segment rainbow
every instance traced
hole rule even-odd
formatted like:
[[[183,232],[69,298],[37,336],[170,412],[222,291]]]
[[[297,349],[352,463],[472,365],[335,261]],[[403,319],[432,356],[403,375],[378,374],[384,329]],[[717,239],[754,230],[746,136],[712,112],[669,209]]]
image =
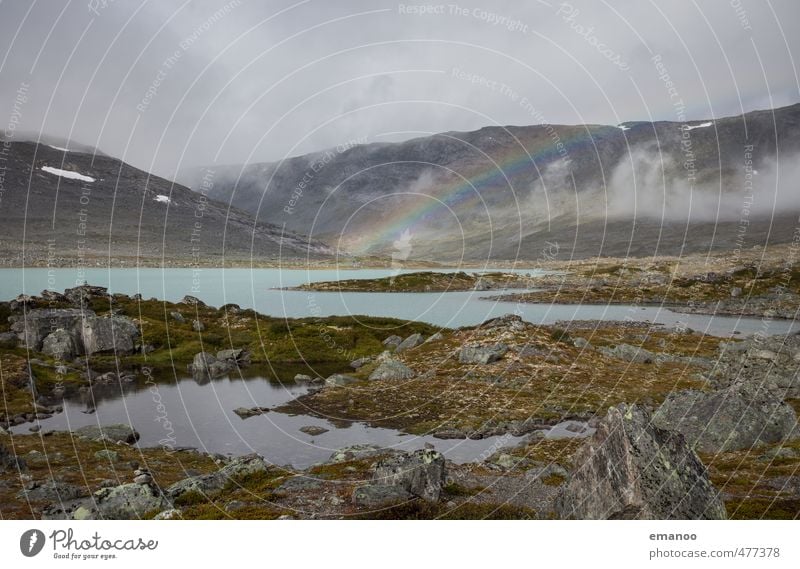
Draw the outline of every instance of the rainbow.
[[[499,157],[495,156],[496,165],[491,165],[469,176],[431,193],[431,197],[412,200],[394,209],[375,231],[366,234],[350,245],[361,254],[373,248],[383,246],[399,238],[403,231],[408,230],[412,235],[424,227],[431,227],[451,216],[450,210],[463,211],[471,207],[480,208],[481,189],[506,185],[527,170],[538,167],[540,169],[557,160],[566,157],[598,142],[604,137],[621,131],[618,127],[602,126],[577,129],[574,135],[546,145],[532,153],[518,144],[504,150]]]

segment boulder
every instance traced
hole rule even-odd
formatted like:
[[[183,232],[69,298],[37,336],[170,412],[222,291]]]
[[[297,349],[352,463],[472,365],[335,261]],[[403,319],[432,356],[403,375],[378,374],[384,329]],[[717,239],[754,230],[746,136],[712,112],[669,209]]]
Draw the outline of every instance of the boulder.
[[[366,485],[355,488],[352,495],[352,501],[354,505],[366,508],[383,508],[405,502],[415,497],[402,487],[390,485]]]
[[[269,407],[256,407],[248,408],[240,407],[233,410],[233,412],[243,419],[255,416],[262,415],[270,411]]]
[[[338,463],[359,460],[379,455],[387,450],[379,446],[370,444],[359,444],[341,448],[335,451],[329,458],[327,463]]]
[[[172,311],[171,313],[170,311],[170,317],[174,320],[179,323],[185,323],[185,318],[180,312],[176,311]]]
[[[369,380],[402,380],[414,378],[415,374],[413,370],[401,362],[396,360],[388,360],[381,363],[369,376]]]
[[[317,426],[310,425],[312,426],[305,426],[300,428],[299,431],[307,434],[313,436],[317,436],[325,433],[330,430],[323,427]]]
[[[205,326],[204,325],[199,319],[196,319],[192,321],[192,327],[193,331],[197,332],[201,332],[205,330]]]
[[[490,319],[482,323],[479,327],[483,329],[490,329],[505,328],[512,331],[523,331],[526,327],[525,323],[520,315],[512,314],[507,314],[502,316]]]
[[[134,444],[138,441],[140,434],[129,425],[125,424],[114,424],[105,426],[93,425],[85,426],[75,430],[74,435],[82,439],[97,442],[102,441],[102,442]]]
[[[9,472],[17,473],[19,471],[27,469],[24,459],[18,457],[8,450],[6,446],[0,443],[0,473]]]
[[[411,494],[429,501],[437,501],[440,495],[446,479],[446,468],[444,456],[436,450],[426,448],[410,453],[397,454],[383,459],[376,463],[373,478],[374,483],[378,485],[400,486]]]
[[[783,401],[781,393],[767,385],[741,381],[716,392],[706,392],[687,390],[671,394],[654,414],[653,421],[656,426],[681,432],[691,446],[702,452],[724,452],[750,448],[763,444],[775,443],[800,434],[796,432],[797,417],[794,409]]]
[[[17,333],[19,338],[24,341],[27,347],[34,351],[41,351],[44,339],[53,332],[59,329],[69,331],[78,330],[84,318],[96,318],[95,313],[89,310],[83,310],[72,308],[62,309],[36,309],[28,311],[23,318],[16,321],[11,325],[11,330]]]
[[[179,302],[182,304],[186,304],[192,306],[204,307],[207,305],[196,297],[189,295],[185,295]]]
[[[83,353],[90,355],[101,353],[132,354],[135,349],[136,342],[139,337],[139,331],[137,326],[129,317],[114,315],[113,316],[101,317],[92,316],[84,318],[80,326],[80,336],[83,347]]]
[[[33,482],[26,486],[26,488],[17,494],[17,498],[25,501],[44,502],[64,502],[77,499],[88,495],[86,488],[50,479],[44,482]]]
[[[508,346],[501,343],[489,346],[479,345],[473,345],[465,346],[458,352],[458,358],[460,363],[469,364],[488,364],[500,360],[508,350]]]
[[[230,482],[236,482],[246,476],[267,471],[267,465],[259,455],[251,454],[233,459],[218,471],[206,474],[190,477],[179,481],[167,488],[166,493],[170,498],[175,499],[188,492],[198,492],[202,494],[213,491],[221,490]]]
[[[382,342],[383,345],[389,348],[395,348],[403,342],[403,338],[399,336],[395,335],[391,335]]]
[[[12,332],[4,332],[0,334],[0,348],[11,349],[16,348],[19,343],[19,339],[18,335]]]
[[[218,361],[216,357],[210,353],[206,352],[199,352],[194,356],[192,364],[189,367],[189,371],[194,374],[203,375],[210,375],[210,366]]]
[[[149,513],[166,509],[172,507],[161,493],[149,485],[134,483],[130,483],[111,488],[103,488],[92,495],[94,508],[88,508],[91,513],[87,517],[84,513],[84,519],[103,519],[120,520],[139,519]],[[75,513],[81,516],[80,507]]]
[[[556,506],[557,512],[562,519],[726,519],[726,512],[718,492],[709,481],[706,469],[681,435],[657,428],[652,424],[650,415],[643,407],[622,404],[610,409],[604,419],[599,422],[595,434],[578,450],[573,459],[575,468],[567,482],[562,488]]]
[[[350,367],[354,369],[359,369],[371,361],[372,357],[363,357],[350,362]]]
[[[94,286],[86,284],[71,288],[65,290],[64,297],[74,306],[80,307],[93,298],[108,296],[108,292],[106,287]]]
[[[313,381],[313,379],[310,375],[302,374],[299,373],[294,376],[294,381],[300,383],[308,383]]]
[[[72,334],[63,329],[59,329],[51,333],[43,339],[41,352],[57,360],[71,360],[75,358],[78,353]]]
[[[356,378],[345,374],[333,374],[325,379],[325,384],[328,386],[343,386],[358,380]]]
[[[216,357],[219,360],[233,362],[237,364],[244,364],[250,362],[250,353],[241,347],[237,349],[227,349],[218,351]]]
[[[612,348],[605,346],[598,347],[599,352],[607,356],[635,363],[646,364],[652,363],[655,359],[655,355],[647,350],[639,347],[626,344],[618,344]]]
[[[425,342],[422,334],[416,333],[411,335],[406,338],[396,347],[395,352],[399,353],[418,346]]]

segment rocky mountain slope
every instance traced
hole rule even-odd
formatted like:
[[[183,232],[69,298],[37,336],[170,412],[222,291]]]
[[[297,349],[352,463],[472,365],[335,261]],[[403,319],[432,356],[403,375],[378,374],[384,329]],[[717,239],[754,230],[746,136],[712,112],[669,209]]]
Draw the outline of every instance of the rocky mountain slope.
[[[21,265],[23,250],[26,263],[77,264],[93,265],[106,263],[149,264],[162,262],[180,264],[219,264],[223,259],[260,262],[278,259],[323,258],[331,253],[325,244],[262,221],[258,222],[247,213],[209,198],[203,188],[199,193],[131,166],[109,156],[69,151],[52,145],[8,141],[0,144],[0,170],[2,177],[0,200],[0,259],[11,265]]]
[[[620,125],[536,126],[487,127],[473,132],[444,133],[394,144],[380,143],[343,147],[277,162],[213,168],[215,183],[209,195],[250,212],[261,220],[305,232],[355,253],[392,255],[398,258],[449,261],[495,259],[538,259],[548,242],[560,244],[560,258],[631,254],[638,256],[739,248],[790,241],[800,200],[792,188],[795,155],[800,151],[800,104],[787,107],[714,120],[683,122],[628,122]],[[208,168],[182,171],[179,181],[198,190]],[[746,228],[739,220],[747,217]]]

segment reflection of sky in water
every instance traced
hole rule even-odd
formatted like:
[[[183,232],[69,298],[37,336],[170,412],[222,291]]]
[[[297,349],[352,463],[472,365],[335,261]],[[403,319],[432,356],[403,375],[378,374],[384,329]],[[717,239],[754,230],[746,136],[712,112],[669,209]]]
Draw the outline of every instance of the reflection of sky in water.
[[[96,412],[90,415],[82,412],[95,406],[79,399],[65,401],[65,411],[41,422],[42,429],[73,430],[85,425],[131,423],[141,435],[140,444],[144,446],[159,446],[166,438],[173,447],[195,447],[212,452],[237,455],[256,452],[275,464],[302,468],[327,459],[335,449],[355,444],[374,444],[408,450],[420,448],[427,442],[431,442],[451,460],[465,462],[478,458],[488,449],[495,450],[501,446],[513,445],[518,439],[511,437],[494,437],[481,440],[446,440],[408,435],[389,429],[373,428],[357,423],[338,428],[325,419],[271,412],[243,420],[233,412],[234,408],[259,406],[272,407],[286,402],[303,393],[306,388],[293,385],[284,386],[261,377],[243,380],[225,378],[201,385],[190,378],[181,379],[178,383],[128,386],[123,397],[117,389],[110,387],[98,389],[95,397]],[[314,425],[326,428],[330,431],[314,437],[299,431],[300,427]],[[15,432],[26,433],[31,424],[14,427]]]

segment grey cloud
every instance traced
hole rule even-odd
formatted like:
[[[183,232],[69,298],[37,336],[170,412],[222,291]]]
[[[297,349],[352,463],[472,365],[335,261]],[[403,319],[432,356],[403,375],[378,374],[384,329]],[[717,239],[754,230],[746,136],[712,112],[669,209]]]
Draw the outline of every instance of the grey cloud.
[[[0,118],[10,114],[18,86],[25,81],[31,85],[20,129],[64,136],[95,145],[138,166],[172,178],[179,168],[202,164],[273,160],[366,137],[370,141],[400,140],[418,133],[473,129],[490,124],[575,123],[614,123],[631,120],[679,120],[671,97],[652,60],[658,54],[686,107],[685,119],[717,117],[799,101],[800,93],[793,58],[798,52],[800,5],[792,1],[642,2],[638,0],[551,2],[493,1],[426,5],[440,7],[423,15],[406,13],[410,4],[384,1],[202,1],[185,4],[174,1],[140,3],[112,1],[93,15],[84,2],[71,2],[58,21],[63,2],[37,2],[23,22],[29,5],[19,2],[0,2],[0,56],[5,58],[0,85]]]

